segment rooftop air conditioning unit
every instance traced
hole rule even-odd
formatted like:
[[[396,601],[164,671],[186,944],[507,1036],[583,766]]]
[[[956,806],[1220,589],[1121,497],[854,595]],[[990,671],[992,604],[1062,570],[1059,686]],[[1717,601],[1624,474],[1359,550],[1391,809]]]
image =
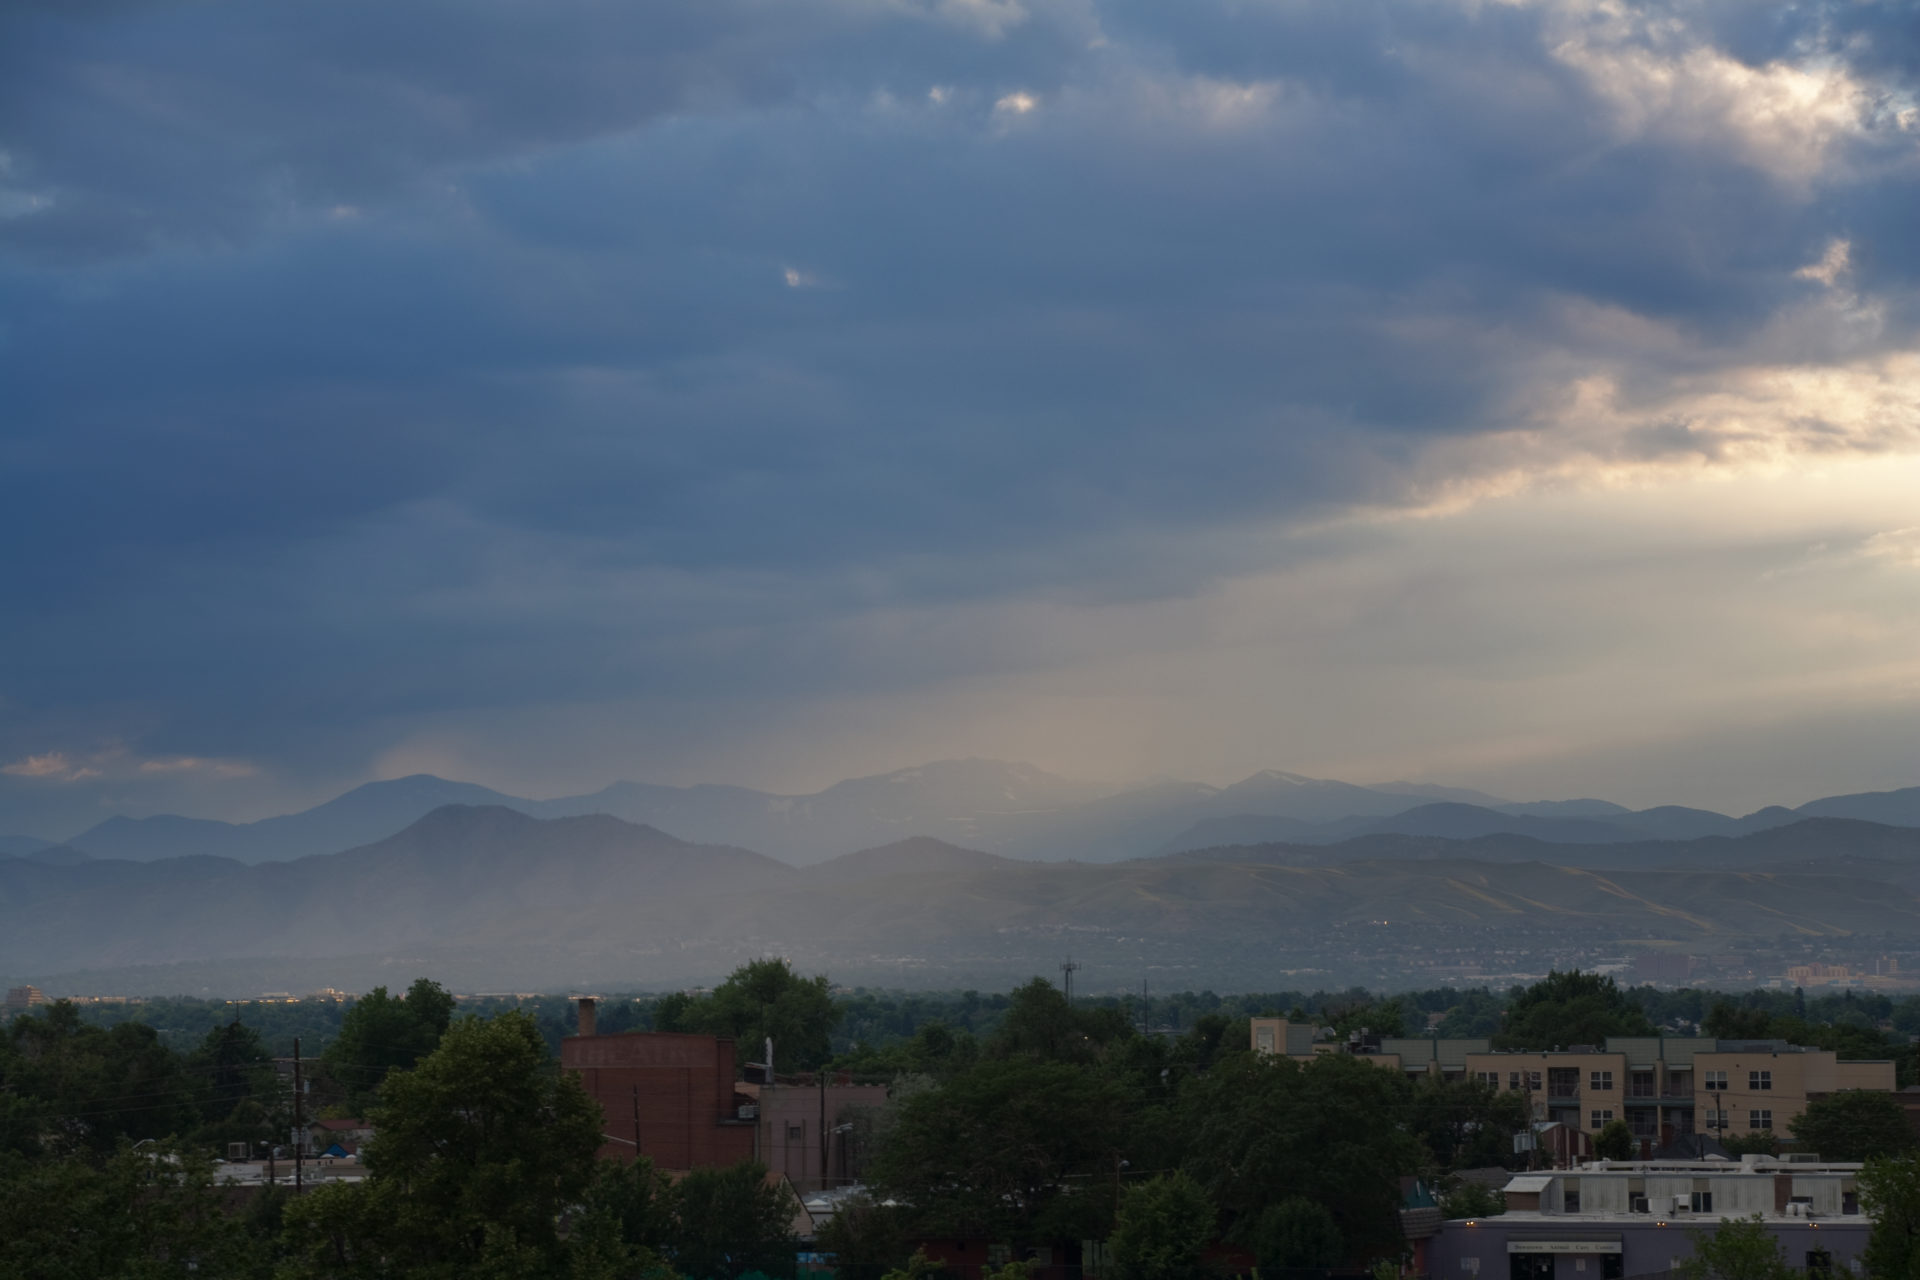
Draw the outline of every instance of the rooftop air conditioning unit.
[[[248,1159],[250,1154],[249,1144],[245,1142],[228,1142],[227,1147],[227,1161],[242,1161]]]
[[[1678,1195],[1671,1198],[1671,1213],[1676,1215],[1690,1212],[1691,1203],[1689,1196]]]

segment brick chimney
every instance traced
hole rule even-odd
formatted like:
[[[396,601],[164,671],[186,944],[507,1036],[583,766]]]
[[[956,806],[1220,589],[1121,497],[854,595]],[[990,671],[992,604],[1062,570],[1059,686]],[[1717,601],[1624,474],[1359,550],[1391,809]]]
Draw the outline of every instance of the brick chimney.
[[[594,1036],[596,1032],[596,999],[590,996],[578,997],[578,1017],[577,1034],[584,1037]]]

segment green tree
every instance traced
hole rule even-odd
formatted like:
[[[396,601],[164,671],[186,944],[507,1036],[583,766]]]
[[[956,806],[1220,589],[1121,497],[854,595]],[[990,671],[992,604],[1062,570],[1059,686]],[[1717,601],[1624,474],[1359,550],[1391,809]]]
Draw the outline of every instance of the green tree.
[[[1426,1160],[1419,1141],[1402,1126],[1386,1119],[1406,1113],[1411,1086],[1400,1074],[1345,1055],[1323,1055],[1307,1063],[1240,1052],[1224,1059],[1182,1091],[1179,1108],[1188,1153],[1185,1163],[1223,1213],[1227,1238],[1247,1242],[1265,1208],[1301,1196],[1326,1208],[1340,1231],[1343,1260],[1359,1261],[1398,1253],[1404,1245],[1398,1213],[1402,1201],[1398,1178],[1418,1172]]]
[[[876,1201],[870,1195],[843,1200],[818,1231],[818,1248],[835,1256],[837,1280],[877,1280],[887,1274],[910,1266],[914,1242],[905,1206]]]
[[[795,1243],[791,1228],[796,1205],[785,1182],[769,1178],[766,1167],[753,1161],[729,1167],[696,1169],[683,1176],[671,1191],[674,1219],[669,1252],[675,1268],[691,1280],[731,1280],[751,1271],[770,1276],[791,1276],[795,1267]]]
[[[1458,1002],[1446,1009],[1436,1032],[1441,1038],[1490,1038],[1500,1030],[1505,1006],[1503,1001],[1484,989],[1461,992]]]
[[[1762,1216],[1757,1214],[1750,1218],[1730,1218],[1723,1221],[1713,1233],[1691,1232],[1694,1253],[1675,1269],[1681,1280],[1794,1280],[1797,1274],[1789,1262],[1779,1238],[1768,1228]]]
[[[72,1003],[59,1000],[40,1014],[15,1017],[0,1038],[0,1148],[52,1155],[80,1151],[102,1158],[124,1140],[162,1139],[189,1132],[199,1122],[195,1085],[183,1070],[181,1059],[164,1045],[152,1027],[129,1021],[105,1029],[85,1023]]]
[[[1121,1199],[1111,1240],[1113,1280],[1199,1280],[1213,1273],[1203,1260],[1204,1249],[1215,1238],[1217,1214],[1204,1189],[1186,1173],[1175,1171],[1128,1189]]]
[[[1594,1154],[1604,1160],[1626,1161],[1634,1158],[1639,1145],[1627,1123],[1620,1119],[1614,1119],[1605,1124],[1593,1139]]]
[[[1869,1160],[1857,1176],[1861,1205],[1873,1224],[1863,1258],[1868,1274],[1879,1280],[1920,1280],[1920,1156],[1910,1154]]]
[[[1397,997],[1380,1000],[1364,997],[1336,1010],[1328,1010],[1337,1039],[1345,1041],[1352,1032],[1364,1032],[1376,1036],[1397,1037],[1406,1034],[1407,1013],[1404,1002]]]
[[[1425,1143],[1435,1165],[1442,1170],[1500,1165],[1512,1159],[1512,1137],[1528,1127],[1529,1120],[1524,1096],[1516,1091],[1502,1091],[1481,1081],[1427,1076],[1413,1081],[1407,1116],[1408,1128]]]
[[[914,1206],[917,1227],[930,1233],[972,1235],[1018,1244],[1106,1237],[1111,1229],[1114,1184],[1121,1172],[1121,1142],[1129,1107],[1128,1095],[1106,1076],[1074,1065],[1019,1058],[985,1061],[970,1071],[896,1101],[871,1172],[877,1190]]]
[[[377,1131],[362,1153],[369,1177],[359,1184],[325,1186],[287,1207],[285,1218],[294,1276],[353,1275],[377,1262],[399,1276],[482,1275],[523,1266],[559,1268],[563,1251],[556,1225],[563,1211],[581,1203],[592,1185],[601,1129],[599,1109],[574,1077],[557,1073],[532,1017],[509,1012],[489,1022],[470,1017],[451,1026],[437,1047],[410,1070],[396,1070],[388,1077],[371,1117]]]
[[[1576,970],[1563,973],[1554,971],[1538,984],[1513,992],[1503,1030],[1494,1039],[1494,1048],[1548,1050],[1575,1044],[1601,1044],[1610,1036],[1651,1036],[1656,1032],[1639,1007],[1608,977]]]
[[[1052,1061],[1087,1061],[1093,1057],[1096,1046],[1062,992],[1044,979],[1037,977],[1010,993],[1007,1010],[988,1046],[988,1052],[997,1056],[1023,1056]]]
[[[184,1067],[199,1080],[198,1106],[202,1123],[194,1136],[196,1141],[223,1149],[228,1142],[244,1142],[250,1149],[276,1138],[289,1118],[291,1096],[281,1097],[272,1057],[256,1031],[237,1020],[210,1029],[199,1046],[188,1056]]]
[[[1832,1160],[1861,1161],[1906,1153],[1920,1146],[1904,1108],[1891,1093],[1867,1090],[1845,1090],[1811,1101],[1803,1113],[1788,1124],[1794,1140],[1802,1148]]]
[[[735,1039],[743,1049],[742,1058],[758,1059],[765,1038],[772,1037],[777,1070],[797,1071],[818,1069],[832,1057],[831,1033],[840,1016],[826,977],[800,978],[785,959],[769,958],[751,961],[737,969],[706,998],[656,1012],[657,1025],[663,1013],[675,1026],[661,1029],[698,1030]]]
[[[208,1158],[169,1146],[122,1147],[99,1164],[76,1158],[30,1160],[18,1154],[0,1155],[0,1274],[12,1280],[95,1280],[99,1277],[137,1277],[142,1280],[211,1275],[241,1280],[268,1275],[272,1258],[265,1240],[249,1234],[245,1220],[228,1212]]]
[[[1504,1193],[1477,1183],[1460,1181],[1444,1190],[1437,1200],[1444,1218],[1450,1219],[1474,1219],[1498,1216],[1507,1212]]]
[[[1340,1227],[1326,1206],[1304,1197],[1288,1197],[1262,1210],[1249,1230],[1243,1233],[1243,1240],[1255,1253],[1263,1267],[1274,1269],[1332,1268],[1342,1261],[1345,1245]]]
[[[409,1069],[433,1051],[450,1024],[454,998],[435,982],[424,978],[416,980],[404,996],[391,996],[383,985],[355,1001],[344,1016],[339,1033],[320,1056],[326,1075],[344,1090],[349,1106],[362,1115],[373,1106],[380,1088],[390,1072]]]
[[[1721,1135],[1717,1141],[1732,1157],[1746,1154],[1779,1155],[1780,1142],[1770,1129],[1741,1133],[1729,1133]]]
[[[1759,1040],[1775,1038],[1773,1016],[1766,1008],[1745,1008],[1731,1000],[1723,999],[1714,1002],[1702,1024],[1702,1028],[1707,1035],[1719,1038],[1746,1040]]]

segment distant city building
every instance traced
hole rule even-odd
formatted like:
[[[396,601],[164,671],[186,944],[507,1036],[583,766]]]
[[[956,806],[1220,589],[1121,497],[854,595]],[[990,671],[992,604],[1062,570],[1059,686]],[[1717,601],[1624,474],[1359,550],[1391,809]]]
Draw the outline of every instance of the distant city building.
[[[1593,1134],[1615,1119],[1624,1119],[1646,1154],[1693,1134],[1713,1137],[1769,1131],[1782,1136],[1810,1102],[1842,1090],[1895,1091],[1897,1075],[1892,1061],[1840,1061],[1832,1051],[1796,1046],[1777,1040],[1740,1041],[1698,1037],[1612,1037],[1602,1046],[1574,1046],[1558,1051],[1494,1051],[1487,1039],[1355,1037],[1343,1044],[1316,1042],[1314,1027],[1290,1025],[1285,1019],[1252,1019],[1252,1048],[1303,1060],[1322,1053],[1347,1053],[1408,1074],[1479,1080],[1496,1089],[1527,1094],[1535,1121],[1555,1123]]]
[[[1856,1164],[1748,1155],[1736,1163],[1723,1157],[1696,1161],[1593,1162],[1565,1171],[1515,1175],[1505,1186],[1506,1213],[1489,1218],[1448,1220],[1426,1245],[1429,1274],[1499,1280],[1611,1280],[1668,1273],[1692,1256],[1694,1235],[1729,1219],[1759,1216],[1795,1270],[1831,1275],[1857,1271],[1872,1225],[1860,1210]]]
[[[9,1016],[23,1013],[33,1007],[49,1004],[48,999],[39,989],[30,985],[11,987],[7,991],[5,1007]]]

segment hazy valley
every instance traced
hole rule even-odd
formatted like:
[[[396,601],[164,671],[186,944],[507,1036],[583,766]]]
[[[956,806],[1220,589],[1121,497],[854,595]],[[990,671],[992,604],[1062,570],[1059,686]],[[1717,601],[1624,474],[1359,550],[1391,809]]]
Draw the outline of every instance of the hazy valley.
[[[1272,987],[1299,973],[1325,983],[1382,979],[1396,965],[1409,977],[1463,946],[1530,957],[1660,948],[1719,952],[1805,940],[1850,947],[1920,935],[1920,790],[1843,797],[1736,818],[1697,810],[1631,811],[1593,801],[1515,805],[1264,774],[1220,790],[1173,784],[1103,796],[1023,766],[965,760],[849,782],[810,797],[776,797],[735,788],[617,786],[591,796],[530,802],[428,777],[369,785],[307,812],[241,826],[180,819],[112,820],[61,845],[17,840],[0,860],[0,973],[120,991],[364,986],[429,971],[464,989],[673,986],[706,982],[747,954],[779,953],[853,983],[996,987],[1051,968],[1071,951],[1116,986],[1144,980],[1187,987]],[[320,853],[316,843],[373,835]]]

